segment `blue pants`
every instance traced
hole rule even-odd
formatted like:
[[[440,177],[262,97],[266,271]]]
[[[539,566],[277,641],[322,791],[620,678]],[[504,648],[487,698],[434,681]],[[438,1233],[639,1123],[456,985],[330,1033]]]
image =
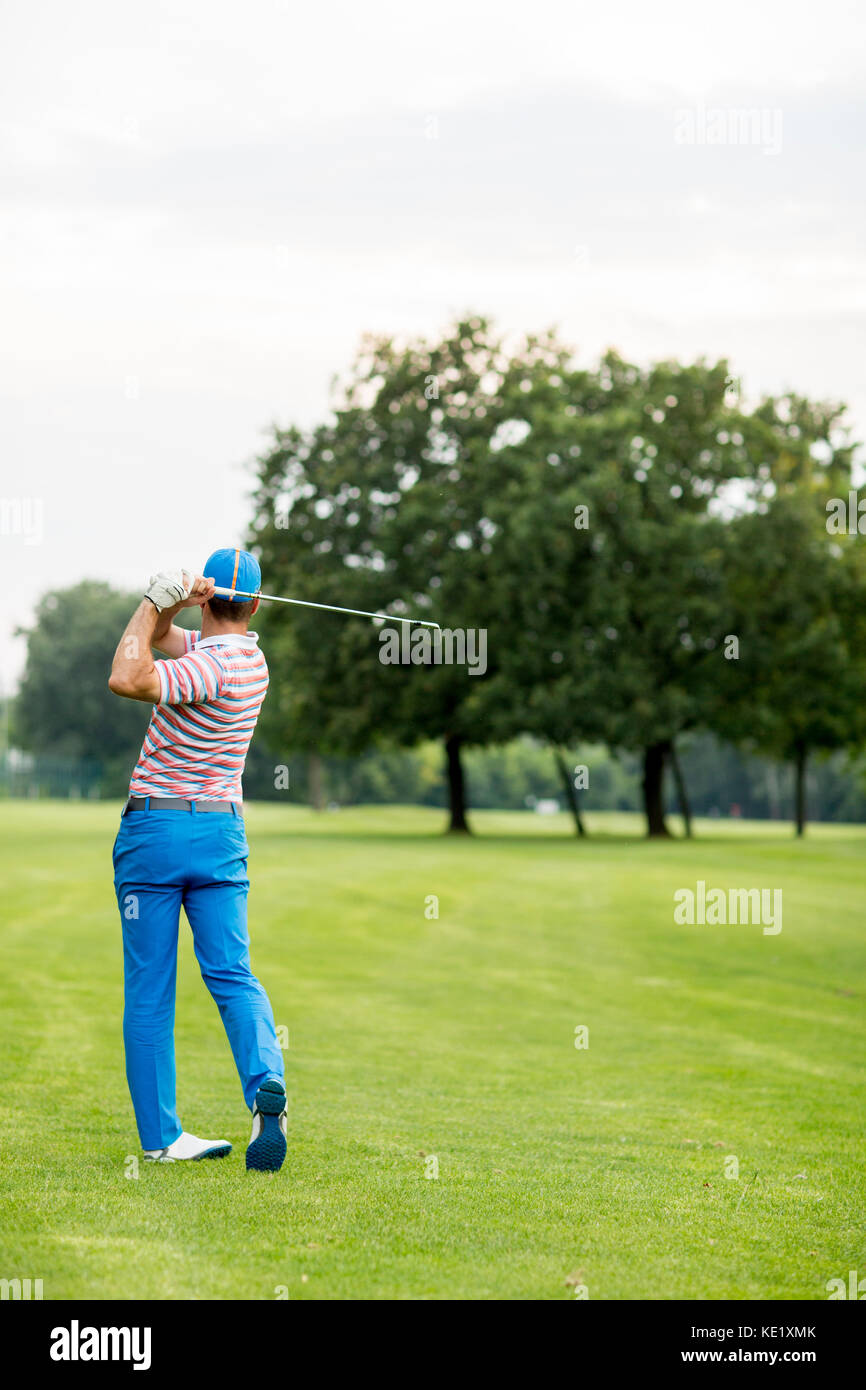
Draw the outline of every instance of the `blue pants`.
[[[172,1143],[183,1132],[176,1110],[174,1024],[179,918],[182,904],[192,928],[195,953],[205,982],[219,1009],[250,1110],[259,1085],[268,1078],[284,1079],[283,1058],[268,997],[251,970],[247,924],[247,845],[243,816],[238,813],[198,813],[193,810],[149,809],[124,813],[113,849],[114,880],[123,929],[125,1001],[123,1026],[127,1077],[143,1149],[160,1149]]]

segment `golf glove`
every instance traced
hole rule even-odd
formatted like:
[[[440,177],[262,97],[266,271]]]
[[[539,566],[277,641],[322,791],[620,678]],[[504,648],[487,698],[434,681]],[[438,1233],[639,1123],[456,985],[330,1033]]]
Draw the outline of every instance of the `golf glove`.
[[[160,613],[166,608],[177,605],[189,597],[194,577],[191,573],[181,570],[162,572],[151,576],[144,596],[149,599]]]

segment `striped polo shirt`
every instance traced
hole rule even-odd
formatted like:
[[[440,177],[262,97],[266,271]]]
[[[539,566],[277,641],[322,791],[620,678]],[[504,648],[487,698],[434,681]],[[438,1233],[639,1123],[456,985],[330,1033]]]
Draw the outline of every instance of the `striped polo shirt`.
[[[242,774],[247,752],[268,685],[268,668],[255,633],[214,635],[202,640],[199,631],[184,631],[184,656],[154,662],[160,684],[159,702],[155,705],[129,789],[132,795],[172,796],[193,800],[242,800]]]

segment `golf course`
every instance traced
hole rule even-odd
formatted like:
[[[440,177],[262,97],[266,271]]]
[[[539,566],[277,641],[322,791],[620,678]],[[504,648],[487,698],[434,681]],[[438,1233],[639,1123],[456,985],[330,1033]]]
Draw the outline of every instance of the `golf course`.
[[[444,812],[415,807],[361,807],[317,814],[300,806],[247,805],[253,967],[269,992],[286,1054],[289,1103],[288,1159],[276,1175],[244,1171],[249,1119],[217,1009],[201,981],[185,917],[181,922],[176,1032],[179,1112],[186,1131],[232,1142],[230,1157],[204,1163],[144,1164],[126,1086],[122,1042],[122,953],[110,858],[120,803],[21,800],[0,802],[4,849],[0,1186],[3,1206],[1,1275],[41,1281],[46,1299],[827,1299],[826,1281],[866,1271],[863,1145],[866,1039],[866,826],[813,825],[801,843],[783,823],[697,821],[694,840],[646,841],[639,816],[588,814],[589,837],[578,842],[565,815],[474,812],[472,836],[443,835]],[[782,890],[783,930],[769,935],[758,925],[677,925],[673,894],[700,881],[710,887]]]

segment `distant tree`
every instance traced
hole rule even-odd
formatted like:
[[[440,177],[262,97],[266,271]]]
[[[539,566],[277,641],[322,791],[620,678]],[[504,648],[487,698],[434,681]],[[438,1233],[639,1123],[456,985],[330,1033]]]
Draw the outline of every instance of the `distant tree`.
[[[38,604],[33,627],[19,630],[27,639],[26,661],[13,716],[16,739],[21,747],[37,754],[59,755],[96,761],[120,775],[120,767],[126,767],[126,776],[138,753],[150,712],[148,705],[117,699],[108,689],[107,682],[114,650],[139,597],[116,591],[104,582],[85,580],[74,586],[45,594]]]

